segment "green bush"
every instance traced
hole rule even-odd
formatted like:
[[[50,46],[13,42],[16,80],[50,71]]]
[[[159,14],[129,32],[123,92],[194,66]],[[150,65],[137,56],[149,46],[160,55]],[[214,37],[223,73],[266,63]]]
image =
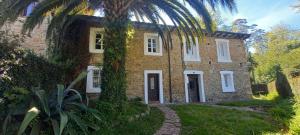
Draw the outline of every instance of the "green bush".
[[[49,61],[49,60],[42,56],[40,56],[32,52],[33,51],[26,50],[20,47],[22,42],[23,42],[23,38],[20,36],[12,34],[2,31],[0,31],[0,85],[1,83],[0,92],[0,97],[5,90],[13,89],[11,88],[16,87],[22,87],[27,89],[31,89],[32,87],[36,87],[40,86],[46,89],[53,89],[54,84],[62,83],[64,76],[64,71],[62,66]]]
[[[18,129],[18,135],[25,134],[41,134],[41,133],[58,135],[65,134],[72,134],[72,132],[78,129],[84,134],[88,134],[87,133],[89,129],[98,130],[98,126],[93,123],[89,123],[83,120],[79,114],[88,112],[93,117],[99,121],[101,120],[96,110],[89,108],[84,104],[83,99],[79,92],[73,89],[72,89],[76,83],[86,76],[86,73],[83,73],[73,82],[66,88],[62,85],[57,85],[57,90],[50,90],[46,91],[39,88],[35,88],[28,91],[22,88],[16,88],[12,90],[5,93],[5,97],[10,100],[16,100],[12,103],[20,103],[13,106],[15,107],[9,107],[10,110],[16,110],[20,112],[17,114],[13,113],[13,111],[9,111],[6,116],[2,125],[2,134],[15,134]],[[13,126],[18,128],[10,129],[13,127],[8,125],[14,124],[18,125],[21,121],[18,117],[24,118],[20,126]],[[28,102],[31,104],[26,104],[21,102]],[[31,94],[30,98],[27,97]],[[73,129],[69,127],[74,127]]]

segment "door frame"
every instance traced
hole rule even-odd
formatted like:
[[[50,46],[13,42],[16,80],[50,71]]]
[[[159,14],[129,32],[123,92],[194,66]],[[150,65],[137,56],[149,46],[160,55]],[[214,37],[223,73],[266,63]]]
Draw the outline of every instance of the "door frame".
[[[198,92],[199,94],[200,102],[206,102],[205,96],[204,83],[203,75],[203,71],[191,70],[187,70],[185,71],[184,71],[185,91],[186,103],[189,103],[189,98],[188,83],[189,82],[188,75],[192,74],[194,75],[198,75],[198,80],[199,86],[202,86],[200,87],[199,88],[199,92]]]
[[[145,104],[148,104],[149,100],[148,93],[148,74],[158,74],[159,76],[159,100],[162,105],[164,103],[163,94],[163,79],[162,70],[144,70],[144,98]]]

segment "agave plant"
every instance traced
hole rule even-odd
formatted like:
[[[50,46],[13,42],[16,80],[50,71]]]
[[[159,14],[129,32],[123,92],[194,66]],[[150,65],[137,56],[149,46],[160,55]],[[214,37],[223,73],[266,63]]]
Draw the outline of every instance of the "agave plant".
[[[71,83],[69,87],[65,88],[64,85],[57,85],[57,89],[52,91],[48,93],[44,90],[37,88],[32,89],[33,97],[30,109],[27,112],[20,126],[17,134],[21,135],[28,132],[33,135],[37,135],[41,133],[45,129],[49,129],[43,127],[52,127],[52,130],[48,131],[55,135],[70,134],[68,130],[65,130],[68,123],[72,121],[83,131],[86,135],[89,127],[97,131],[98,127],[91,123],[87,123],[80,118],[77,114],[83,111],[91,113],[96,119],[101,120],[99,116],[97,115],[97,111],[93,109],[89,108],[84,104],[83,99],[79,92],[71,88],[80,80],[87,75],[83,72],[76,80]]]

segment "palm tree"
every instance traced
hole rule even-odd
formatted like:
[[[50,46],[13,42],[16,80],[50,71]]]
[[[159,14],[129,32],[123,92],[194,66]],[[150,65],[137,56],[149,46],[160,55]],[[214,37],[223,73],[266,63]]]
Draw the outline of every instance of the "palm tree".
[[[154,24],[157,28],[158,32],[162,38],[164,45],[171,44],[170,31],[169,27],[166,27],[165,18],[162,17],[162,14],[167,15],[173,23],[180,38],[183,37],[192,36],[192,40],[195,40],[193,36],[201,37],[202,33],[200,22],[195,18],[201,18],[205,26],[206,31],[211,32],[212,21],[208,11],[208,7],[215,11],[220,6],[231,11],[236,11],[235,0],[41,0],[28,18],[27,18],[23,27],[23,32],[30,32],[34,27],[40,23],[49,12],[51,12],[53,16],[46,35],[52,35],[56,27],[66,27],[70,19],[68,19],[70,15],[83,14],[96,9],[101,9],[104,11],[105,29],[105,37],[106,45],[104,48],[103,81],[101,97],[106,100],[115,103],[121,107],[122,102],[126,100],[125,62],[126,48],[125,48],[128,35],[128,28],[132,14],[139,20],[147,20]],[[30,3],[39,1],[37,0],[3,0],[2,7],[5,7],[0,10],[0,14],[2,14],[0,25],[7,21],[15,21],[18,16]],[[163,24],[164,28],[159,24]]]

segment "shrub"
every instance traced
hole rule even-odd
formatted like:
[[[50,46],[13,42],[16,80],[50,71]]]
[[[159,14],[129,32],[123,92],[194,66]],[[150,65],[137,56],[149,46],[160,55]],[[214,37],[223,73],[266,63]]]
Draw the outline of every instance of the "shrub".
[[[22,42],[22,38],[18,36],[12,34],[8,34],[0,30],[0,90],[0,97],[3,98],[3,94],[5,91],[13,89],[15,87],[19,87],[27,89],[31,89],[33,87],[37,87],[39,86],[48,90],[53,88],[56,84],[63,82],[64,75],[64,71],[61,66],[48,61],[47,59],[42,56],[39,56],[32,52],[31,51],[20,48],[20,43]]]
[[[19,115],[25,116],[18,130],[18,135],[26,133],[34,134],[38,134],[42,133],[58,135],[65,134],[72,134],[71,132],[75,130],[71,128],[66,128],[69,124],[69,127],[75,126],[81,130],[85,134],[87,134],[89,128],[96,130],[98,129],[98,126],[92,123],[88,123],[81,119],[79,114],[85,112],[89,112],[96,119],[100,121],[100,117],[97,116],[97,111],[89,108],[84,104],[83,99],[79,92],[71,88],[78,82],[78,81],[85,77],[86,73],[83,73],[73,82],[66,88],[62,85],[57,85],[57,90],[46,91],[39,88],[33,88],[30,92],[24,89],[20,88],[15,89],[13,93],[4,94],[10,99],[15,100],[15,93],[20,93],[26,95],[31,95],[30,98],[24,98],[31,103],[26,105],[26,111],[22,111],[22,114],[17,115],[9,112],[4,121],[2,129],[3,134],[10,133],[15,133],[16,130],[9,130],[9,125],[13,123],[17,123],[18,121],[13,122],[9,119],[15,118]],[[22,108],[22,104],[16,105],[16,109]]]
[[[281,65],[277,65],[276,68],[276,82],[275,80],[276,89],[280,97],[284,98],[288,98],[293,96],[292,90],[287,78],[282,71],[281,67],[279,66]]]

